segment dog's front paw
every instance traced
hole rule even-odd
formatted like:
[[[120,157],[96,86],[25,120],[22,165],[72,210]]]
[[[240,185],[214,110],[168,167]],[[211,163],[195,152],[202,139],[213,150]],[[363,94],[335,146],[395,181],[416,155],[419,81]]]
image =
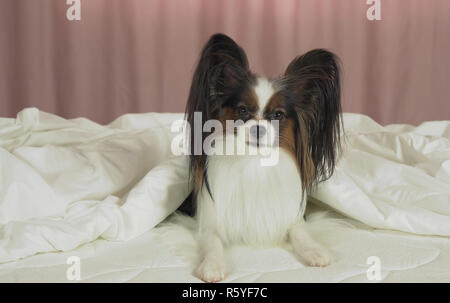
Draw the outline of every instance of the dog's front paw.
[[[333,256],[331,252],[327,249],[323,247],[316,247],[314,248],[310,248],[306,249],[300,253],[299,252],[299,256],[302,262],[306,263],[306,265],[311,266],[323,267],[327,266],[331,264],[333,260]]]
[[[210,258],[205,258],[197,269],[197,276],[201,279],[206,282],[218,282],[224,279],[225,273],[225,266],[224,262],[220,261]]]

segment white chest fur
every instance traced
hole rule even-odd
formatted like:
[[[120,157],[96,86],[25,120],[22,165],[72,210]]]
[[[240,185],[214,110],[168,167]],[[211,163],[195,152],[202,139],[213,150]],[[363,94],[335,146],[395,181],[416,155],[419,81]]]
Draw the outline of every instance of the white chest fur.
[[[280,148],[279,161],[275,166],[261,166],[260,158],[256,156],[212,156],[208,158],[208,179],[214,202],[217,230],[223,241],[227,243],[242,243],[261,246],[280,243],[286,238],[288,230],[304,213],[306,201],[306,195],[302,196],[301,180],[294,159]],[[202,203],[201,197],[205,195],[205,186],[200,194],[198,203]]]

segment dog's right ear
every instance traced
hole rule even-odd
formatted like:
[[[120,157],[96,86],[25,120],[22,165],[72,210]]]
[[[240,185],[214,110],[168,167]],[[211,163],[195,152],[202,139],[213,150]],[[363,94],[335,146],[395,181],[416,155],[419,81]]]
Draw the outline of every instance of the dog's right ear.
[[[187,122],[189,123],[191,132],[189,141],[191,154],[190,162],[191,168],[194,178],[194,194],[196,194],[205,181],[209,191],[206,175],[206,157],[202,151],[202,155],[194,155],[194,148],[194,143],[202,145],[195,149],[201,151],[206,134],[202,134],[202,140],[194,140],[194,130],[200,127],[194,127],[194,113],[199,111],[202,115],[201,129],[203,129],[203,125],[207,120],[216,118],[218,112],[223,104],[232,93],[246,82],[249,77],[248,61],[245,53],[242,48],[238,45],[229,37],[223,34],[215,34],[209,40],[203,48],[201,55],[192,80],[190,91],[185,113]]]
[[[194,111],[202,112],[204,120],[210,119],[214,112],[220,105],[220,101],[237,87],[242,84],[246,77],[248,77],[248,61],[245,53],[242,48],[238,45],[229,37],[223,34],[215,34],[209,40],[204,47],[193,77],[186,109],[187,120],[193,116]]]

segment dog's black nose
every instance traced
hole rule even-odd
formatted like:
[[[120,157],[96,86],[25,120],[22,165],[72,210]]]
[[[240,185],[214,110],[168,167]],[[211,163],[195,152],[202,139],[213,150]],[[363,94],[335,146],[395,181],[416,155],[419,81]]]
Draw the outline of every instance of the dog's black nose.
[[[250,133],[253,137],[258,138],[262,138],[266,133],[266,128],[263,126],[258,125],[254,125],[250,127]]]

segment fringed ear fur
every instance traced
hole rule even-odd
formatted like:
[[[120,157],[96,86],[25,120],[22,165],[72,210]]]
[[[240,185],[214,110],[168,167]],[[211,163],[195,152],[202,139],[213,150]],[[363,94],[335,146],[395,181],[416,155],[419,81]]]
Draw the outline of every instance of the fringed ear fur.
[[[286,91],[287,100],[295,110],[297,114],[296,124],[296,155],[304,190],[309,191],[318,183],[329,178],[333,174],[340,146],[340,132],[342,125],[340,94],[340,80],[338,59],[333,53],[322,49],[316,49],[294,59],[289,65],[281,81]]]
[[[194,186],[194,199],[204,183],[206,185],[209,193],[212,197],[208,183],[206,171],[206,154],[194,155],[194,143],[201,144],[196,150],[202,150],[205,134],[202,135],[202,140],[194,141],[194,113],[199,111],[202,115],[202,130],[204,122],[214,118],[227,96],[245,82],[249,76],[248,61],[245,53],[242,48],[226,35],[220,34],[215,34],[209,40],[204,47],[197,66],[193,76],[190,92],[185,113],[186,119],[190,126],[190,149],[191,153],[190,162],[190,171],[193,178]]]

